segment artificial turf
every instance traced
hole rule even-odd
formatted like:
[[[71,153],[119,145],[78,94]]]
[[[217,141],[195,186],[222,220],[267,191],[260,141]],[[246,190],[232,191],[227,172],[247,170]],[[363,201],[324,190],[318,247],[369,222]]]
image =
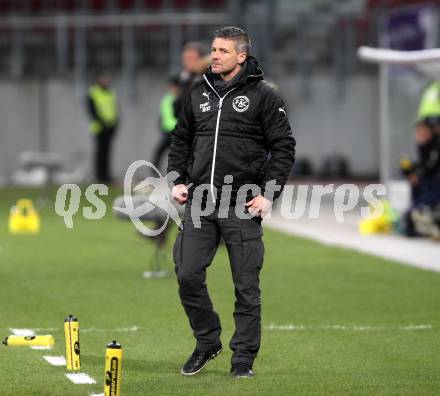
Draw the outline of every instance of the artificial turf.
[[[68,230],[53,208],[53,199],[42,200],[43,191],[37,190],[0,189],[0,337],[8,336],[11,328],[49,329],[56,341],[54,350],[46,351],[0,345],[0,395],[86,395],[103,392],[105,345],[114,339],[121,343],[124,349],[122,395],[436,395],[440,394],[440,274],[423,271],[355,252],[327,246],[265,229],[266,257],[261,277],[262,299],[262,347],[254,366],[255,376],[252,380],[236,380],[229,376],[230,352],[226,347],[233,330],[233,287],[225,248],[221,248],[208,272],[208,286],[216,309],[222,319],[224,352],[199,375],[189,378],[180,376],[180,366],[192,351],[194,343],[190,329],[177,295],[177,286],[170,257],[167,268],[171,275],[163,279],[143,279],[141,275],[153,253],[153,244],[139,237],[132,223],[115,219],[110,210],[115,191],[106,200],[109,214],[100,220],[84,220],[79,212],[74,218],[74,229]],[[74,385],[64,375],[65,369],[47,364],[42,355],[64,355],[63,319],[71,312],[79,317],[81,329],[96,329],[81,333],[82,370],[97,380],[97,385]],[[41,208],[42,228],[40,235],[9,235],[7,228],[8,213],[16,198],[33,197]],[[137,326],[140,330],[121,332],[114,330]],[[174,233],[169,239],[168,249],[171,253]]]

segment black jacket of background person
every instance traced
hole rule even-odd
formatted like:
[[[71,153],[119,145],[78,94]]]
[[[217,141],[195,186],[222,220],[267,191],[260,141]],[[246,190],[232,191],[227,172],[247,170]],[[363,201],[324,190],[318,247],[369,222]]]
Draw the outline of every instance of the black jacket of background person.
[[[174,113],[177,118],[181,112],[183,107],[183,99],[188,93],[196,82],[200,81],[201,77],[201,74],[189,73],[184,71],[180,74],[178,83],[181,92],[176,98],[174,102],[173,109],[174,107]]]
[[[416,171],[419,176],[424,177],[440,177],[440,136],[434,133],[432,138],[427,144],[418,146],[419,160]]]
[[[168,172],[177,171],[180,176],[173,184],[195,183],[189,190],[190,200],[195,187],[201,184],[214,184],[217,188],[217,199],[221,198],[221,188],[224,184],[224,176],[233,175],[231,204],[235,202],[237,190],[244,184],[255,184],[261,187],[264,195],[266,182],[275,179],[277,184],[282,188],[286,182],[293,165],[295,157],[295,144],[282,99],[270,84],[263,80],[263,73],[254,57],[248,57],[245,67],[231,82],[224,82],[209,70],[204,75],[202,80],[195,84],[185,97],[178,123],[172,134],[172,140],[168,163]],[[214,170],[212,173],[215,145],[217,145]],[[278,198],[281,190],[274,193],[273,198]],[[218,125],[217,143],[215,137]]]

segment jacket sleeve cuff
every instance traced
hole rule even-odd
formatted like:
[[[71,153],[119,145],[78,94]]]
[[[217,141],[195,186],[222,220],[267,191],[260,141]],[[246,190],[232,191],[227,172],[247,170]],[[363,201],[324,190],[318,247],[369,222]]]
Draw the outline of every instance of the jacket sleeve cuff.
[[[168,186],[171,188],[176,185],[182,184],[186,184],[186,175],[182,176],[178,171],[174,170],[170,170],[170,168],[168,168],[166,177]]]
[[[276,199],[281,195],[283,188],[283,186],[279,184],[275,184],[268,182],[269,183],[264,182],[261,188],[261,195],[265,197],[267,199],[273,202]]]
[[[186,184],[186,178],[181,176],[178,177],[178,178],[174,180],[173,184],[176,185],[182,184]]]

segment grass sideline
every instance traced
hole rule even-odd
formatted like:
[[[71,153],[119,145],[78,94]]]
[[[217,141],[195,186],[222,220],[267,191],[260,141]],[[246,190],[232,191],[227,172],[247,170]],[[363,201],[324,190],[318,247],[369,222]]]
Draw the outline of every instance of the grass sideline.
[[[8,235],[7,224],[9,208],[21,197],[38,198],[43,193],[39,190],[0,189],[0,335],[2,339],[9,334],[8,328],[54,328],[56,344],[52,352],[0,346],[0,396],[86,395],[103,392],[105,345],[116,338],[124,348],[122,395],[397,395],[438,395],[440,391],[440,274],[428,272],[347,250],[322,245],[265,229],[266,258],[262,274],[263,331],[262,348],[254,367],[256,375],[252,380],[234,380],[228,376],[231,352],[227,349],[198,376],[186,378],[179,374],[181,364],[192,351],[194,343],[189,326],[178,298],[175,277],[145,281],[141,276],[153,251],[151,244],[141,239],[130,222],[115,219],[111,213],[101,220],[83,220],[79,214],[74,217],[74,229],[66,230],[62,218],[55,214],[52,203],[41,209],[42,231],[38,236]],[[127,333],[91,332],[81,334],[82,370],[99,381],[96,385],[74,385],[64,375],[65,369],[48,365],[42,355],[64,355],[63,318],[70,313],[77,315],[82,328],[110,329],[139,326],[140,331]],[[233,331],[233,289],[226,251],[222,248],[208,272],[208,283],[214,305],[222,320],[223,330],[222,342],[226,348]],[[362,331],[324,329],[321,325],[376,326],[381,328]],[[304,330],[288,331],[267,330],[269,324],[280,325],[292,324],[310,326]],[[433,327],[420,330],[399,330],[399,326],[422,324]],[[116,191],[107,199],[108,209]],[[172,271],[171,261],[167,270]]]

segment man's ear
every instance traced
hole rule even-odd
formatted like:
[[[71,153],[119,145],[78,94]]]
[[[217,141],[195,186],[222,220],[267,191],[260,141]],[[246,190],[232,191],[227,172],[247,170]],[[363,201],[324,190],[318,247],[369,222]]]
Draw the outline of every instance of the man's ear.
[[[240,52],[238,55],[238,62],[241,66],[246,60],[247,56],[246,52]]]

